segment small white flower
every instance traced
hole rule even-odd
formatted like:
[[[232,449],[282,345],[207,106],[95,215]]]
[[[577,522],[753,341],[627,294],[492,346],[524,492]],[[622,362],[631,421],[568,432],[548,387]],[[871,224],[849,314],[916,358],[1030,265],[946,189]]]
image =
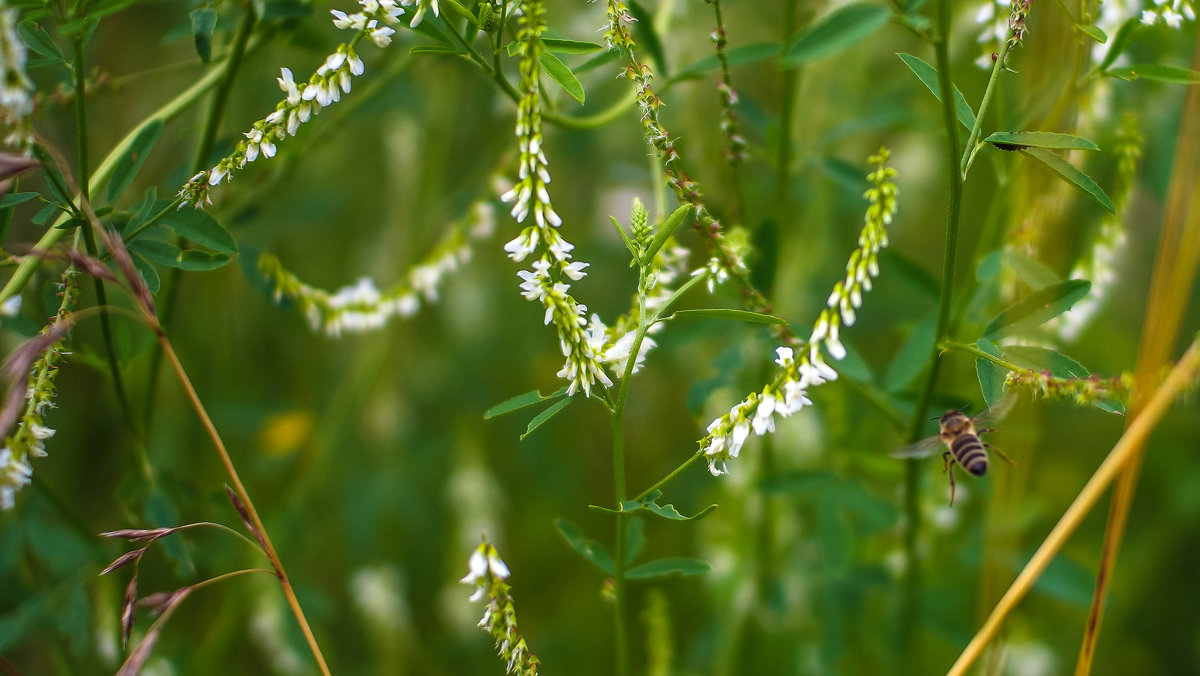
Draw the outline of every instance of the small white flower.
[[[9,317],[14,317],[19,313],[22,301],[22,297],[19,295],[14,295],[0,304],[0,316]]]
[[[782,367],[787,367],[793,363],[793,356],[794,352],[791,347],[781,346],[776,349],[777,358],[775,362]]]
[[[774,432],[774,426],[773,415],[776,409],[777,401],[774,395],[768,392],[763,395],[756,410],[752,423],[753,430],[756,435],[761,436],[769,432]]]

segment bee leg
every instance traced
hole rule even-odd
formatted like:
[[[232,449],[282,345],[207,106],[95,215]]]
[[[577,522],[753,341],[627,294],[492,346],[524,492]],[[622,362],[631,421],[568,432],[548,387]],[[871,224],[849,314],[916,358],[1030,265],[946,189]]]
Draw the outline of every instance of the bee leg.
[[[948,475],[950,486],[950,497],[949,506],[953,506],[955,496],[956,488],[952,463],[952,454],[948,451],[941,454],[945,463],[944,472]]]
[[[1001,458],[1010,464],[1016,466],[1020,464],[1017,463],[997,448],[990,444],[985,442],[984,445],[989,449],[997,454]]]

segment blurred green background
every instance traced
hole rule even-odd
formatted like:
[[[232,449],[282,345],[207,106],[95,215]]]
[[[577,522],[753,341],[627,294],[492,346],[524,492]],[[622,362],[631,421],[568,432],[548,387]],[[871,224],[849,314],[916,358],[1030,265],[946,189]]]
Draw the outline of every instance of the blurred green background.
[[[899,173],[900,207],[876,287],[843,338],[852,353],[842,378],[809,393],[815,404],[750,443],[720,479],[696,466],[668,486],[664,499],[686,513],[721,505],[699,523],[647,521],[644,559],[695,556],[713,567],[704,575],[630,583],[634,673],[715,674],[936,673],[945,669],[1122,432],[1123,419],[1094,408],[1023,400],[990,440],[1020,464],[996,462],[982,480],[960,474],[954,509],[936,457],[923,463],[920,615],[901,615],[903,462],[888,457],[905,436],[863,393],[878,392],[899,411],[911,411],[921,365],[897,354],[914,329],[936,307],[946,205],[942,127],[938,103],[895,55],[906,51],[933,63],[932,49],[894,21],[851,50],[787,73],[774,57],[732,66],[738,117],[750,154],[734,176],[724,156],[714,70],[680,81],[670,77],[712,53],[713,10],[693,0],[647,5],[634,37],[646,47],[653,24],[663,59],[652,61],[666,125],[713,212],[757,242],[776,312],[805,337],[858,240],[869,155],[885,144]],[[500,248],[520,229],[495,200],[497,232],[442,284],[440,301],[375,333],[327,338],[259,291],[239,266],[183,275],[169,305],[171,339],[235,459],[336,674],[500,674],[504,670],[459,579],[483,530],[508,564],[522,631],[550,674],[612,673],[612,622],[601,573],[569,548],[553,524],[564,517],[610,548],[614,522],[586,506],[613,504],[610,427],[603,407],[581,400],[521,442],[531,412],[484,421],[484,410],[523,391],[557,389],[561,353],[540,307],[520,297],[515,265]],[[403,29],[388,49],[359,46],[367,68],[350,93],[219,190],[210,209],[248,251],[269,251],[309,284],[332,290],[367,276],[388,287],[420,261],[474,200],[494,195],[494,173],[512,177],[514,105],[471,61],[408,51],[431,40]],[[144,484],[108,378],[97,321],[78,326],[47,423],[58,430],[15,508],[0,517],[0,653],[26,674],[107,674],[121,663],[119,607],[129,570],[96,576],[125,546],[96,537],[100,531],[214,520],[241,528],[221,488],[227,480],[193,411],[168,370],[149,388],[152,334],[117,315],[117,341],[136,412],[154,408],[144,447],[158,480]],[[1200,673],[1200,584],[1191,573],[1200,551],[1200,469],[1195,453],[1200,424],[1193,401],[1177,408],[1154,435],[1099,639],[1098,674]],[[1090,137],[1104,150],[1076,160],[1105,189],[1117,180],[1114,146],[1121,116],[1131,112],[1145,141],[1133,188],[1121,217],[1127,236],[1099,311],[1078,339],[1057,345],[1097,374],[1115,374],[1133,367],[1186,86],[1106,79],[1051,129]],[[632,387],[626,425],[629,487],[640,492],[689,457],[708,422],[766,382],[775,342],[753,325],[698,320],[670,323]],[[977,161],[966,185],[956,295],[963,314],[954,336],[971,343],[992,315],[1026,292],[1007,271],[981,283],[975,269],[988,253],[1008,245],[1066,277],[1105,217],[1102,209],[1014,154],[991,152]],[[552,197],[577,258],[593,265],[571,293],[609,322],[627,307],[637,281],[607,216],[626,222],[634,195],[655,211],[660,191],[634,106],[597,129],[546,128]],[[91,154],[99,159],[142,118],[204,73],[189,36],[189,2],[143,2],[104,18],[89,43]],[[147,671],[160,674],[316,672],[274,580],[247,575],[193,594],[169,622]],[[1079,647],[1105,522],[1101,505],[1008,623],[982,673],[1069,673]],[[297,15],[262,20],[263,41],[237,72],[214,161],[282,96],[274,82],[282,65],[305,78],[347,34],[332,29],[327,11],[350,3],[264,3]],[[1055,3],[1035,3],[1026,44],[1016,51],[983,130],[1034,129],[1074,76],[1065,65],[1081,39]],[[224,532],[196,528],[153,547],[139,568],[141,592],[162,591],[266,560]],[[730,48],[785,41],[832,5],[726,2],[722,6]],[[129,207],[148,186],[170,195],[189,177],[205,102],[171,122],[119,209]],[[986,86],[973,3],[955,3],[954,81],[974,105]],[[630,86],[611,62],[580,75],[588,96],[582,108],[543,76],[549,104],[567,115],[590,115],[619,102]],[[1129,48],[1131,62],[1189,66],[1196,22],[1174,30],[1161,23],[1144,28]],[[549,3],[549,36],[599,42],[603,3]],[[982,406],[973,357],[955,352],[944,359],[937,406]],[[65,149],[74,145],[72,109],[48,98],[40,101],[36,128]],[[24,322],[39,327],[57,271],[51,263],[25,292]],[[794,84],[788,172],[778,167],[785,80]],[[18,253],[41,235],[22,206],[4,249]],[[213,54],[221,56],[244,8],[221,2]],[[739,307],[737,290],[728,283],[711,299],[695,293],[689,305]],[[41,93],[71,86],[62,68],[33,70]],[[704,245],[689,231],[680,240],[702,265]],[[23,338],[18,321],[2,337],[10,351]],[[1193,304],[1179,349],[1200,325]]]

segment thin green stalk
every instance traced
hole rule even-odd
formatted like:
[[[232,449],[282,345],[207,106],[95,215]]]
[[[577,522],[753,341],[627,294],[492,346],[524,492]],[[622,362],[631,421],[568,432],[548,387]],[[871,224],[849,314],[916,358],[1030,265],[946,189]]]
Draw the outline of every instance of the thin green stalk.
[[[114,387],[125,426],[134,436],[138,436],[113,338],[111,320],[107,309],[108,305],[104,283],[99,277],[93,277],[96,302],[100,310],[100,322],[106,355]],[[86,104],[86,77],[82,37],[77,37],[72,41],[73,55],[73,70],[75,91],[74,102],[77,145],[77,161],[79,176],[89,175],[88,126]],[[95,236],[89,223],[81,228],[87,252],[93,257],[99,256]],[[90,201],[90,192],[87,180],[79,182],[82,201]]]
[[[648,268],[641,265],[639,277],[639,322],[618,387],[618,393],[612,408],[614,484],[616,502],[619,506],[627,497],[624,448],[624,413],[630,385],[642,343],[648,330],[678,298],[707,277],[707,273],[699,274],[691,278],[671,295],[650,317],[646,315],[645,290]],[[614,545],[614,616],[616,672],[619,676],[628,675],[628,643],[626,631],[627,600],[625,575],[626,563],[625,544],[628,522],[624,514],[617,517],[616,539]],[[677,475],[688,465],[695,460],[695,456],[654,486],[638,496],[638,500],[643,499],[648,493]]]
[[[976,115],[975,122],[970,133],[960,163],[959,170],[964,180],[976,153],[976,143],[980,135],[984,116],[989,104],[1004,61],[1010,49],[1008,37],[1011,37],[1011,29],[1002,46],[993,67]],[[943,96],[943,109],[950,105],[952,112],[954,107],[949,103],[951,96]],[[946,87],[942,77],[941,66],[939,62],[939,86]],[[948,131],[957,139],[957,125]],[[946,36],[942,36],[938,44],[943,44]],[[942,92],[949,92],[954,90],[943,88]],[[945,79],[949,83],[948,75]]]
[[[936,339],[930,355],[930,367],[910,424],[909,441],[914,442],[922,437],[925,420],[936,387],[941,354],[938,344],[947,339],[952,300],[963,178],[959,170],[959,151],[957,125],[953,99],[949,92],[953,91],[948,45],[951,23],[950,0],[939,0],[937,15],[938,33],[935,49],[940,91],[948,93],[942,97],[943,124],[947,135],[946,159],[949,185],[949,200],[942,274],[935,333]],[[920,463],[912,458],[906,465],[905,521],[904,544],[908,572],[905,581],[901,623],[901,641],[909,655],[918,655],[914,641],[916,629],[920,626],[920,605],[921,569],[917,544],[921,521],[919,498],[920,486]]]

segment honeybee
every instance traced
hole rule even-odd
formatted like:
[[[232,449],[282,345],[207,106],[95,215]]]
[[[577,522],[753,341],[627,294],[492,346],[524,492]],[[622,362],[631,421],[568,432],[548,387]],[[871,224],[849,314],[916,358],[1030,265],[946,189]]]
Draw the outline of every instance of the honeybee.
[[[950,486],[950,505],[953,505],[955,494],[955,480],[951,459],[972,475],[981,476],[986,473],[988,465],[988,455],[985,448],[989,448],[1007,462],[1016,465],[1014,461],[992,445],[981,440],[979,435],[996,431],[986,426],[1004,417],[1015,402],[1016,396],[1008,396],[975,418],[969,417],[959,410],[949,410],[939,417],[939,433],[935,435],[894,451],[891,455],[898,458],[917,458],[931,456],[943,443],[947,449],[941,454],[945,464],[944,472],[948,474]]]

